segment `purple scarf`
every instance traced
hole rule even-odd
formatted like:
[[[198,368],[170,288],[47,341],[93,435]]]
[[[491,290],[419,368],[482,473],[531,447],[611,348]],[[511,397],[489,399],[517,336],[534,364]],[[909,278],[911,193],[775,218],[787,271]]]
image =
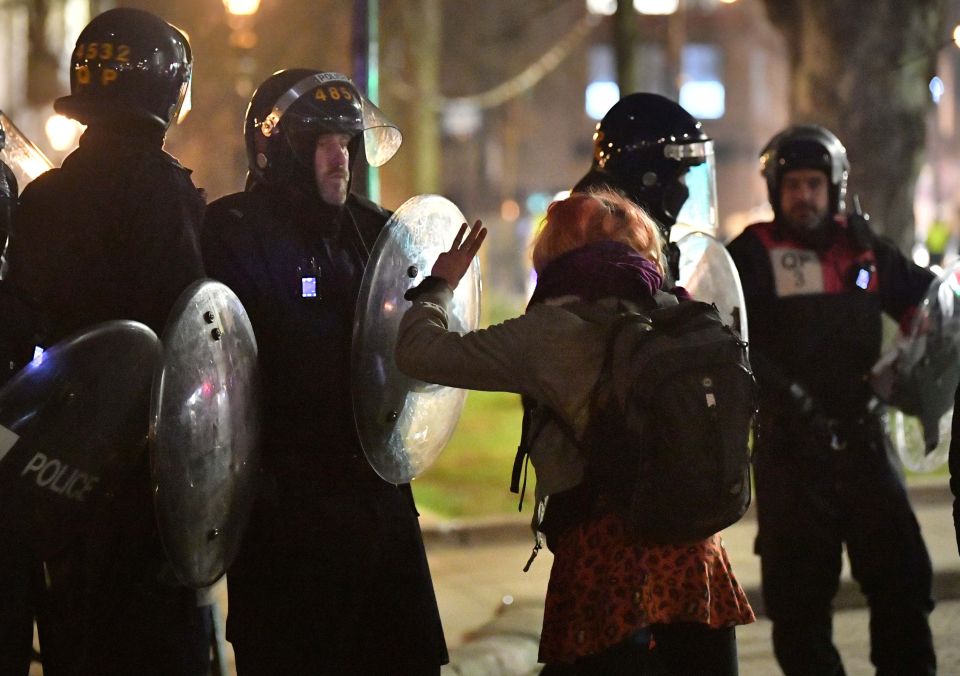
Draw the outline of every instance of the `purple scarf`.
[[[564,296],[576,296],[585,301],[590,302],[606,297],[614,297],[637,301],[651,296],[661,287],[662,277],[654,264],[626,244],[610,240],[604,240],[591,243],[562,255],[547,265],[538,277],[537,285],[528,307],[547,300]],[[677,286],[674,293],[682,298],[688,294]]]

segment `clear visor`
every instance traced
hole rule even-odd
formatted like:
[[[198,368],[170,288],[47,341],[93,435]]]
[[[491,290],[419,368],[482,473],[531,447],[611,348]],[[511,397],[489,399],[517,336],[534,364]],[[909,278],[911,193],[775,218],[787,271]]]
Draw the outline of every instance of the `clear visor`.
[[[668,144],[663,151],[667,157],[690,165],[683,179],[689,192],[689,196],[678,214],[676,224],[671,231],[671,240],[676,241],[688,233],[697,231],[715,235],[718,227],[718,215],[715,159],[712,140],[688,144]]]
[[[10,168],[17,180],[20,192],[29,183],[41,174],[51,169],[53,165],[40,149],[21,132],[8,116],[0,110],[0,126],[5,131],[6,140],[4,148],[0,149],[0,160]]]
[[[666,144],[664,147],[664,155],[669,159],[694,165],[703,163],[714,156],[714,150],[712,140],[681,144]]]
[[[402,142],[402,134],[395,124],[390,121],[377,106],[361,95],[363,110],[364,136],[364,144],[367,160],[370,166],[375,167],[381,166],[391,159],[398,150]]]
[[[176,106],[171,118],[177,124],[182,123],[192,109],[192,77],[189,77],[186,82],[182,85]]]
[[[358,92],[349,78],[337,73],[323,73],[309,76],[298,82],[280,97],[271,112],[260,124],[261,133],[268,137],[272,135],[290,107],[303,96],[319,89],[322,95],[331,99],[359,95],[361,103],[365,153],[369,166],[378,167],[386,163],[398,150],[402,141],[402,136],[397,126],[388,119],[379,108]],[[315,110],[313,114],[303,118],[297,126],[302,127],[302,122],[308,119],[317,124],[317,130],[339,124],[337,113],[328,119],[323,119]]]

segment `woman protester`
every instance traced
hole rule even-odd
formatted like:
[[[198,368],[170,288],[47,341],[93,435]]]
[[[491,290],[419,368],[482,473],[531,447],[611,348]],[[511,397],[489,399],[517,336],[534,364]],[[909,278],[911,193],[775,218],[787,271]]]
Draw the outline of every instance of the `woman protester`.
[[[549,501],[539,526],[554,557],[546,598],[539,656],[546,674],[737,674],[736,625],[753,622],[754,614],[733,572],[719,535],[681,545],[642,543],[628,531],[626,517],[604,500],[584,500],[585,455],[560,427],[582,434],[588,424],[592,392],[602,369],[606,349],[603,324],[586,321],[569,309],[569,303],[586,302],[616,313],[626,302],[643,303],[659,290],[664,272],[663,245],[656,223],[644,212],[617,192],[602,190],[576,194],[551,204],[531,253],[538,284],[525,315],[462,336],[448,331],[446,312],[455,289],[487,235],[479,220],[468,230],[464,223],[450,250],[439,255],[429,277],[407,295],[415,302],[401,322],[396,349],[397,366],[413,378],[454,387],[519,393],[549,409],[555,418],[540,427],[528,451],[537,476],[537,502]]]

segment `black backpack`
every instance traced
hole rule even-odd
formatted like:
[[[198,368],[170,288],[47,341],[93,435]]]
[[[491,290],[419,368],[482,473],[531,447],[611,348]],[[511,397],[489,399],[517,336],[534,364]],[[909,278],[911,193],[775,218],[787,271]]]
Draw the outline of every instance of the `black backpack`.
[[[658,291],[649,311],[625,304],[618,313],[585,302],[564,306],[585,320],[608,325],[605,362],[591,397],[590,421],[583,436],[577,439],[571,428],[554,413],[542,418],[556,423],[588,457],[583,484],[570,492],[582,496],[587,493],[591,507],[613,508],[623,513],[640,541],[658,543],[683,543],[704,539],[741,519],[751,501],[749,439],[757,408],[757,386],[747,356],[746,343],[721,320],[715,305],[694,301],[677,302],[673,296]],[[525,421],[511,489],[517,493],[521,466],[536,433],[529,430],[534,403],[525,404]]]

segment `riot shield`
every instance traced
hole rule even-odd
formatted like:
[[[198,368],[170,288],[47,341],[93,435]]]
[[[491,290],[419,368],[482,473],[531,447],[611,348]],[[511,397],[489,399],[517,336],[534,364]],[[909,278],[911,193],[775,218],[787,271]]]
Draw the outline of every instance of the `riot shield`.
[[[891,431],[894,445],[904,465],[914,471],[925,472],[936,470],[946,462],[949,448],[954,397],[960,376],[960,263],[956,262],[933,281],[914,318],[909,335],[900,340],[894,350],[881,358],[871,373],[871,382],[878,398],[896,408],[891,417]]]
[[[432,464],[452,434],[466,397],[464,390],[422,383],[401,374],[394,361],[394,351],[400,320],[408,305],[403,294],[428,275],[438,255],[449,248],[464,218],[458,208],[444,197],[422,194],[405,202],[388,221],[375,244],[360,290],[353,335],[352,376],[352,396],[357,428],[364,452],[370,464],[383,479],[395,484],[406,483],[420,474]],[[456,290],[448,317],[450,330],[462,334],[478,327],[480,306],[480,279],[479,262],[475,260]]]
[[[71,542],[111,497],[128,484],[145,445],[152,370],[161,353],[158,338],[148,327],[132,321],[110,321],[61,342],[38,355],[0,390],[0,525],[22,534],[40,557],[47,560]]]
[[[163,333],[163,356],[154,378],[149,437],[150,460],[156,516],[162,543],[175,574],[184,584],[196,588],[207,586],[219,579],[235,557],[252,505],[259,454],[259,416],[256,342],[248,316],[236,295],[225,285],[209,280],[199,280],[185,290],[173,307]]]
[[[9,117],[0,110],[0,127],[5,137],[5,143],[0,144],[0,160],[12,170],[21,191],[29,183],[41,174],[51,169],[53,165],[40,149],[21,132]]]
[[[745,302],[739,275],[735,265],[726,248],[710,235],[702,232],[695,231],[685,235],[676,242],[680,252],[679,277],[678,284],[686,289],[694,299],[715,304],[723,320],[740,335],[744,341],[748,341],[748,329]]]
[[[5,278],[8,265],[3,253],[13,228],[14,205],[19,193],[30,181],[53,167],[46,157],[13,123],[0,109],[0,279]]]

